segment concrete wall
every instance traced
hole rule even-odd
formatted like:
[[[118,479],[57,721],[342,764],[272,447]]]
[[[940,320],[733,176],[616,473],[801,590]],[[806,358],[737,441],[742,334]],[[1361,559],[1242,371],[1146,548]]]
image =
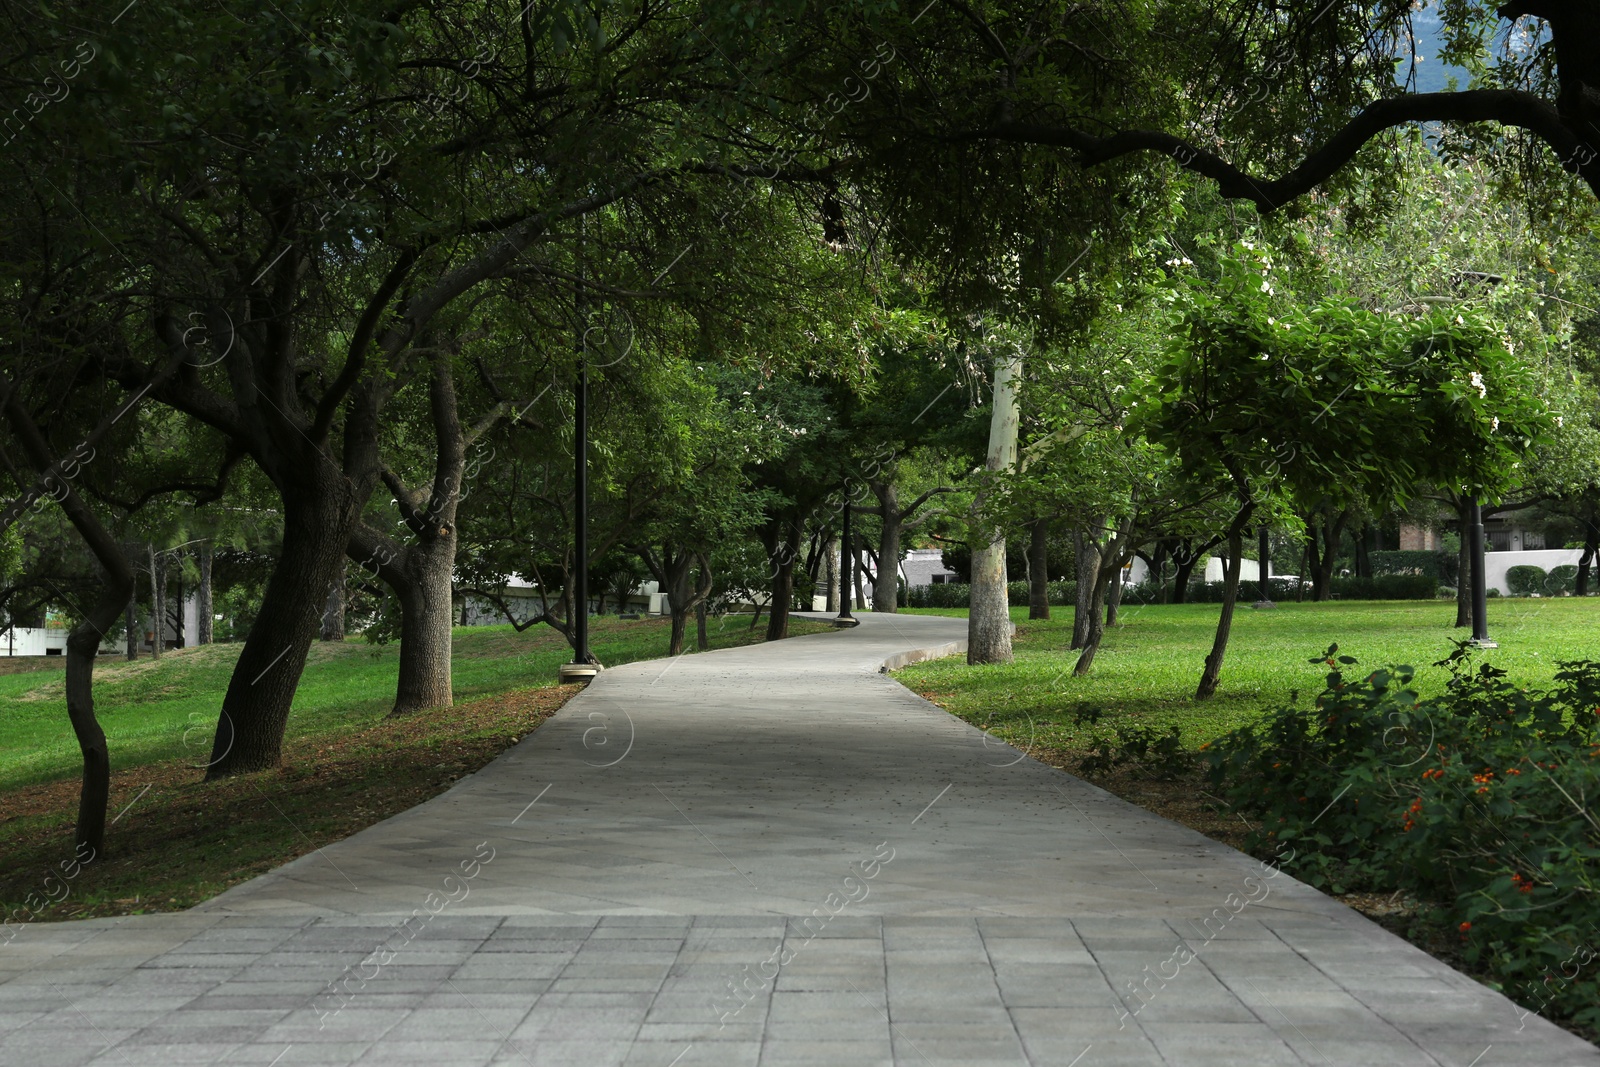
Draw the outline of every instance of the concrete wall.
[[[1497,589],[1503,594],[1510,593],[1506,581],[1506,573],[1511,567],[1521,565],[1534,565],[1542,568],[1547,572],[1558,566],[1566,564],[1578,565],[1582,555],[1582,549],[1558,549],[1511,551],[1493,551],[1485,553],[1485,576],[1487,588]]]

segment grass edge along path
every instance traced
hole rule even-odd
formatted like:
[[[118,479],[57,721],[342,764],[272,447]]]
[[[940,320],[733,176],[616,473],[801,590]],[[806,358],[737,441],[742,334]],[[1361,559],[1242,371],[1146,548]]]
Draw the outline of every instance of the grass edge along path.
[[[313,715],[314,729],[297,729],[292,717],[280,768],[206,783],[196,754],[118,765],[115,744],[107,855],[73,873],[73,832],[79,785],[76,776],[31,783],[0,794],[0,907],[10,922],[0,930],[0,947],[16,935],[19,924],[187,909],[231,887],[437,796],[534,731],[583,687],[555,684],[552,661],[564,661],[565,645],[552,633],[515,635],[509,627],[457,629],[457,644],[498,646],[498,655],[527,664],[522,677],[551,678],[546,684],[515,686],[395,719],[361,701],[359,722],[344,722],[335,714]],[[619,666],[627,652],[611,632],[620,627],[665,649],[667,620],[626,623],[596,619],[593,647],[604,663]],[[712,635],[713,649],[756,643],[765,635],[735,619]],[[792,618],[790,636],[833,631],[827,624]],[[169,655],[156,670],[181,668],[182,655]],[[353,670],[371,653],[349,650]],[[662,657],[632,654],[631,660]]]
[[[1077,653],[1070,651],[1071,610],[1055,610],[1050,622],[1028,621],[1026,608],[1015,609],[1017,664],[969,668],[957,657],[909,665],[893,675],[927,700],[1045,763],[1082,778],[1120,798],[1242,851],[1249,823],[1222,798],[1212,796],[1202,771],[1164,779],[1137,765],[1085,771],[1081,761],[1092,754],[1090,739],[1120,725],[1180,726],[1183,746],[1190,751],[1297,693],[1305,706],[1322,688],[1326,667],[1306,661],[1335,641],[1358,656],[1362,671],[1401,661],[1417,666],[1420,691],[1441,691],[1448,672],[1434,666],[1464,634],[1453,629],[1454,604],[1404,601],[1282,606],[1275,610],[1245,615],[1230,644],[1221,691],[1209,704],[1192,700],[1208,639],[1204,623],[1215,621],[1217,605],[1170,606],[1124,617],[1128,624],[1107,633],[1107,645],[1122,655],[1098,658],[1090,679],[1070,676]],[[1490,632],[1502,648],[1475,654],[1474,660],[1508,668],[1512,681],[1548,688],[1559,659],[1600,658],[1600,598],[1552,600],[1490,600]],[[1335,898],[1463,974],[1505,993],[1502,984],[1426,921],[1427,905],[1404,895],[1350,892]],[[1544,1016],[1583,1039],[1600,1044],[1600,1033],[1560,1014]],[[1171,662],[1139,664],[1140,652],[1159,645],[1165,633]],[[963,615],[959,609],[931,609],[918,613]],[[1100,713],[1095,723],[1080,721],[1081,710]],[[1017,677],[1009,688],[999,684],[1008,673]]]

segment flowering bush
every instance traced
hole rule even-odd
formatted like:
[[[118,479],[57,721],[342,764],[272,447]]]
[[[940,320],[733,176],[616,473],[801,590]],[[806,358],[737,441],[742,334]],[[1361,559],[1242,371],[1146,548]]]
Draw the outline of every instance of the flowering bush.
[[[1206,747],[1212,783],[1239,809],[1261,820],[1250,847],[1266,851],[1288,842],[1297,851],[1283,866],[1304,881],[1336,891],[1406,891],[1427,904],[1426,924],[1459,940],[1464,956],[1525,1006],[1600,1029],[1600,931],[1600,823],[1589,809],[1600,788],[1600,662],[1561,662],[1550,690],[1531,690],[1506,683],[1503,672],[1485,663],[1472,671],[1466,642],[1440,664],[1452,670],[1445,694],[1423,701],[1412,688],[1413,667],[1391,666],[1349,679],[1344,670],[1357,662],[1332,647],[1321,658],[1331,669],[1313,708],[1286,706]]]

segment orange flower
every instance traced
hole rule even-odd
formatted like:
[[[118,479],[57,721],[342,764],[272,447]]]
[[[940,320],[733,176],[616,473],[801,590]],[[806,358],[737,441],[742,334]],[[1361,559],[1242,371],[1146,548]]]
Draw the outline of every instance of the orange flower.
[[[1464,921],[1458,926],[1459,931],[1463,933],[1470,931],[1472,924],[1468,921]]]

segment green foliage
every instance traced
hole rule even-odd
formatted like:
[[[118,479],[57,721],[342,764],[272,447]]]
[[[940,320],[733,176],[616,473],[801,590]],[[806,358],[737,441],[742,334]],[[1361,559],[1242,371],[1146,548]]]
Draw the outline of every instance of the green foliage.
[[[1416,574],[1425,575],[1441,583],[1454,584],[1458,573],[1459,559],[1456,553],[1440,550],[1380,550],[1369,553],[1369,558],[1374,575],[1405,574]]]
[[[1550,1003],[1554,1012],[1592,1026],[1600,1024],[1600,970],[1552,987],[1543,977],[1590,937],[1600,890],[1600,827],[1578,799],[1600,793],[1600,662],[1560,661],[1549,689],[1522,688],[1487,663],[1471,671],[1469,645],[1463,641],[1440,665],[1452,674],[1443,695],[1421,698],[1410,666],[1391,666],[1352,677],[1344,672],[1357,662],[1334,646],[1311,661],[1329,666],[1324,689],[1309,710],[1292,701],[1216,741],[1206,756],[1213,784],[1232,805],[1262,823],[1249,842],[1253,849],[1292,848],[1283,866],[1301,879],[1333,890],[1407,891],[1429,905],[1428,921],[1439,931],[1461,939],[1464,954],[1525,1004]]]
[[[1506,573],[1506,585],[1511,595],[1524,596],[1544,592],[1547,573],[1544,569],[1535,565],[1524,564],[1510,567]]]
[[[1544,583],[1544,591],[1546,595],[1557,595],[1563,593],[1571,594],[1575,591],[1576,579],[1578,568],[1576,564],[1562,564],[1550,569]]]

